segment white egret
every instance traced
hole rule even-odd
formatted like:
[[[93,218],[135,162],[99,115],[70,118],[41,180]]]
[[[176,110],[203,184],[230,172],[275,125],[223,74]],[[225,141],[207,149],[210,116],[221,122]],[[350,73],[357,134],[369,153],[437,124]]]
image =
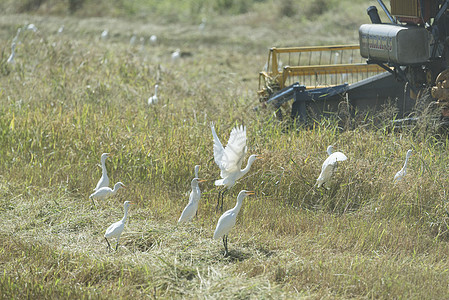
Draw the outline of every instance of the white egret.
[[[191,186],[192,190],[191,190],[189,198],[189,202],[185,208],[184,209],[178,221],[178,223],[188,222],[192,220],[192,219],[195,215],[197,213],[198,205],[201,195],[199,188],[199,183],[206,181],[198,178],[194,178],[191,182]]]
[[[406,174],[406,169],[409,157],[412,155],[412,149],[408,150],[406,154],[406,158],[403,166],[401,170],[397,172],[395,176],[394,177],[394,182],[396,183],[402,179]]]
[[[38,29],[37,28],[34,24],[29,24],[27,27],[27,29],[33,31],[33,32],[37,32]]]
[[[117,251],[119,244],[119,240],[122,233],[123,232],[128,213],[129,205],[132,204],[130,201],[125,201],[124,204],[124,214],[123,218],[119,221],[114,223],[108,227],[106,231],[104,236],[107,242],[108,246],[108,250],[110,250],[111,246],[108,240],[108,238],[114,238],[114,236],[117,240],[116,251]]]
[[[117,182],[112,190],[110,187],[104,187],[100,188],[89,196],[89,199],[91,199],[95,206],[94,200],[102,200],[110,197],[111,196],[116,194],[119,189],[123,187],[123,188],[127,187],[121,182]]]
[[[157,40],[157,36],[155,35],[151,35],[149,39],[149,43],[152,44],[156,44]]]
[[[206,20],[207,22],[206,18],[202,18],[202,22],[200,24],[198,28],[199,28],[200,32],[203,32],[206,26]]]
[[[16,44],[13,42],[11,45],[11,54],[8,59],[7,62],[9,64],[14,64],[15,62],[14,58],[15,56],[15,52]]]
[[[101,161],[102,175],[97,184],[94,190],[95,191],[103,187],[108,187],[109,185],[109,179],[107,174],[107,170],[105,164],[106,159],[110,156],[112,156],[112,154],[108,153],[103,153],[101,156]]]
[[[58,30],[57,33],[57,34],[61,34],[62,33],[64,29],[64,25],[61,25]]]
[[[105,40],[108,36],[108,30],[104,30],[101,34],[101,39]]]
[[[333,148],[334,147],[330,146],[327,149],[327,153],[329,154],[328,158],[323,163],[321,172],[316,182],[316,186],[319,188],[330,180],[336,167],[338,162],[347,160],[347,157],[341,152],[333,152]]]
[[[132,37],[130,39],[130,45],[134,45],[135,43],[137,38],[136,35],[132,35]]]
[[[250,169],[255,160],[261,158],[261,156],[254,154],[249,157],[246,167],[242,170],[241,167],[247,150],[246,139],[246,127],[242,126],[233,128],[230,135],[226,148],[223,147],[215,131],[214,124],[210,123],[214,141],[214,159],[221,171],[221,179],[215,181],[215,186],[223,186],[222,190],[219,193],[217,206],[217,210],[220,205],[220,197],[221,199],[221,205],[220,210],[223,211],[223,197],[225,192],[235,185],[236,181],[245,175]]]
[[[219,218],[213,237],[213,239],[217,240],[221,238],[223,239],[223,243],[225,248],[225,252],[224,256],[227,256],[228,254],[227,240],[228,234],[235,224],[237,216],[241,208],[243,200],[246,196],[255,194],[251,191],[242,190],[238,195],[237,202],[235,207],[227,211]]]
[[[176,62],[179,61],[180,57],[181,59],[181,51],[179,48],[175,50],[171,55],[172,62]]]
[[[158,84],[156,84],[155,87],[155,91],[154,95],[149,98],[148,100],[148,104],[150,105],[157,104],[158,100],[158,94],[157,96],[158,88]]]

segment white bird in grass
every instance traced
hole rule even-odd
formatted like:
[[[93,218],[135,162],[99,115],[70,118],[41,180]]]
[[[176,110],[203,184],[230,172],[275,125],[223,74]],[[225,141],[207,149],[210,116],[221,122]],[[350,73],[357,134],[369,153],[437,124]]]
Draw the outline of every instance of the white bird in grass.
[[[29,24],[27,27],[27,29],[33,31],[33,32],[37,32],[38,30],[38,28],[33,24]]]
[[[119,189],[123,187],[123,188],[127,187],[121,182],[117,182],[112,190],[110,187],[104,187],[100,188],[89,196],[89,199],[91,199],[95,206],[94,200],[103,200],[108,198],[111,196],[116,194]]]
[[[223,197],[225,192],[235,185],[236,181],[245,175],[250,169],[255,160],[261,158],[261,156],[254,154],[249,157],[246,167],[242,170],[241,167],[247,150],[246,141],[246,127],[242,126],[233,128],[230,135],[226,148],[223,147],[215,131],[214,124],[210,123],[214,141],[214,159],[221,171],[220,175],[222,179],[214,181],[216,186],[224,186],[218,194],[217,210],[220,205],[220,197],[221,199],[221,205],[220,210],[223,211]]]
[[[156,44],[157,40],[157,36],[155,35],[151,35],[149,39],[149,43],[152,44]]]
[[[179,61],[180,57],[181,59],[181,52],[179,48],[175,50],[171,55],[172,62],[176,62]]]
[[[405,162],[401,170],[397,172],[395,176],[394,177],[394,182],[396,183],[402,179],[406,174],[406,169],[409,157],[412,155],[412,151],[411,149],[407,151],[406,156]]]
[[[194,178],[191,182],[191,186],[192,190],[190,193],[189,199],[189,203],[187,205],[184,209],[178,221],[178,223],[188,222],[192,220],[192,219],[195,215],[197,213],[198,205],[201,195],[198,183],[206,181],[198,178]]]
[[[225,250],[224,256],[228,256],[227,238],[230,231],[236,223],[236,219],[239,212],[241,208],[243,200],[246,196],[256,194],[252,191],[241,190],[238,195],[237,202],[235,207],[227,211],[219,218],[213,237],[216,241],[222,237]]]
[[[8,59],[7,62],[9,64],[14,64],[15,62],[14,58],[15,56],[15,51],[16,45],[17,44],[13,43],[11,45],[11,54]]]
[[[157,94],[158,90],[158,84],[156,84],[155,87],[155,91],[154,95],[149,98],[148,100],[148,104],[151,105],[156,104],[158,102],[158,98]]]
[[[110,225],[106,231],[104,236],[106,240],[108,245],[107,248],[109,251],[111,248],[111,246],[108,240],[108,238],[114,238],[114,236],[117,240],[116,251],[117,251],[119,244],[119,240],[122,233],[123,232],[128,213],[129,205],[132,204],[130,201],[125,201],[124,204],[124,215],[122,219],[121,220]]]
[[[104,30],[101,34],[101,39],[103,39],[103,40],[107,38],[108,36],[108,30]]]
[[[95,191],[103,187],[108,187],[109,185],[109,179],[107,174],[107,170],[105,164],[106,159],[110,156],[112,156],[112,154],[108,153],[103,153],[101,156],[101,161],[102,175],[97,184],[94,190]]]
[[[341,152],[333,152],[333,147],[328,145],[327,152],[330,156],[324,161],[321,172],[316,182],[316,186],[319,188],[330,180],[336,167],[338,162],[347,160],[347,157]]]

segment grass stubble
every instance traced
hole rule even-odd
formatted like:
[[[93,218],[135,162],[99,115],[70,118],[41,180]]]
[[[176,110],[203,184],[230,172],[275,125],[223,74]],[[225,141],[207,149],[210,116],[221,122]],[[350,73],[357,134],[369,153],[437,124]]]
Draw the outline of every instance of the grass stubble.
[[[85,36],[70,37],[70,26],[66,26],[66,33],[58,36],[49,30],[64,21],[53,16],[47,24],[40,17],[40,34],[25,32],[17,49],[16,66],[5,65],[10,43],[17,27],[31,17],[19,15],[14,19],[3,17],[0,89],[0,288],[2,298],[299,298],[445,298],[448,294],[448,232],[447,191],[448,141],[417,131],[391,132],[383,125],[367,130],[363,126],[340,132],[337,121],[317,121],[314,129],[298,127],[286,131],[283,123],[275,122],[267,111],[252,111],[255,101],[256,76],[265,58],[265,51],[255,51],[254,45],[239,36],[211,42],[215,33],[208,36],[188,35],[186,30],[169,38],[169,32],[161,32],[160,44],[150,47],[129,46],[127,32],[119,32],[109,41],[99,41],[91,24],[84,24]],[[262,154],[264,159],[256,162],[249,173],[236,185],[225,199],[226,209],[234,206],[237,193],[244,188],[256,191],[257,196],[245,200],[236,225],[229,237],[230,257],[223,258],[222,243],[211,239],[219,215],[214,210],[217,192],[213,184],[219,173],[213,161],[212,142],[209,124],[214,121],[223,142],[235,124],[245,124],[248,129],[248,152]],[[88,197],[101,173],[98,163],[102,151],[115,154],[106,163],[112,183],[123,181],[127,188],[93,208]],[[187,201],[195,164],[201,164],[200,176],[211,180],[201,185],[203,193],[197,218],[190,224],[179,226],[175,223]],[[312,189],[330,143],[350,158],[339,166],[329,190]],[[122,203],[126,200],[134,201],[118,252],[107,253],[103,235],[107,226],[122,217]],[[394,186],[391,178],[402,166],[406,150],[414,149],[406,180]],[[191,55],[174,66],[168,57],[178,38]],[[159,83],[161,103],[150,108],[146,104],[155,83]]]

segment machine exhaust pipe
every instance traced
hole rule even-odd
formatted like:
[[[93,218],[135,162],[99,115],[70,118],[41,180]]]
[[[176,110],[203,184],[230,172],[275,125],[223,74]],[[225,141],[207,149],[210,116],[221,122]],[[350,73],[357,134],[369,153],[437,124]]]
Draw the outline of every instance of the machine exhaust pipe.
[[[368,14],[373,25],[374,24],[380,24],[382,23],[379,15],[378,12],[377,8],[374,6],[369,6],[367,10],[367,14]]]

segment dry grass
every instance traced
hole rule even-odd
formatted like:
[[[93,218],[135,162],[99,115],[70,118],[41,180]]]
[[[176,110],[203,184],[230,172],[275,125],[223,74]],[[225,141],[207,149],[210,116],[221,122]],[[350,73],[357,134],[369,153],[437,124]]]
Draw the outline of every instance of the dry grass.
[[[257,74],[266,62],[266,47],[283,44],[298,45],[295,19],[282,18],[281,23],[268,28],[260,23],[261,7],[277,4],[267,1],[244,16],[220,16],[210,22],[210,30],[199,34],[196,24],[157,24],[119,19],[83,19],[24,15],[4,16],[0,19],[0,247],[0,289],[2,298],[377,298],[445,298],[448,292],[448,224],[447,141],[423,130],[391,132],[387,124],[364,120],[366,125],[341,132],[334,120],[320,120],[310,129],[275,122],[268,111],[252,111],[256,104]],[[219,215],[214,210],[218,190],[212,185],[219,172],[212,159],[211,121],[215,122],[219,136],[224,141],[235,123],[248,126],[249,153],[260,153],[264,156],[225,198],[225,208],[233,207],[239,189],[255,189],[257,196],[245,199],[235,228],[229,236],[230,257],[224,258],[222,244],[211,239]],[[106,162],[111,182],[122,181],[128,186],[112,198],[93,207],[88,197],[100,175],[98,164],[101,153],[107,151],[115,154]],[[178,226],[176,222],[186,202],[195,164],[201,164],[200,176],[211,180],[202,185],[203,194],[197,218],[190,224]],[[313,188],[330,143],[350,158],[339,166],[329,190]],[[118,252],[107,253],[103,235],[108,225],[122,217],[122,204],[126,199],[134,201]],[[18,27],[32,21],[40,29],[39,33],[24,32],[18,45],[15,67],[6,64],[11,41]],[[355,42],[351,36],[346,40],[319,26],[320,37],[307,39],[303,44]],[[394,186],[392,178],[402,166],[406,150],[414,148],[406,180]],[[147,37],[154,33],[159,36],[159,45],[128,45],[132,34]],[[159,83],[161,103],[149,108],[146,103],[155,83]],[[186,55],[177,65],[170,62],[170,52],[179,47]],[[110,39],[101,42],[99,35],[104,28],[110,28]],[[285,38],[271,29],[285,25]],[[66,25],[63,34],[55,35],[61,23]],[[300,32],[313,24],[305,22]],[[230,31],[228,23],[236,24]]]

